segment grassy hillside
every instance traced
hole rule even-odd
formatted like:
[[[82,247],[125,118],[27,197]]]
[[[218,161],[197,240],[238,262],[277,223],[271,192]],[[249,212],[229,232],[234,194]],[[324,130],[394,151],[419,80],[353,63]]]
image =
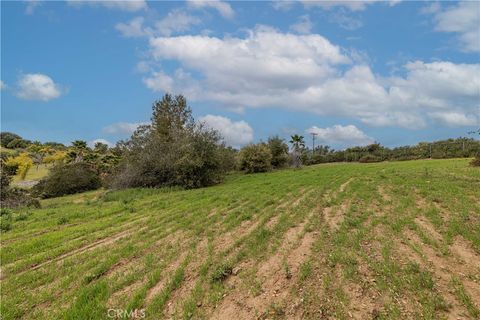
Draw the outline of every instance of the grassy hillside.
[[[12,185],[22,187],[28,187],[33,183],[37,182],[43,178],[48,175],[51,165],[47,164],[42,164],[37,166],[35,165],[30,168],[24,180],[21,179],[19,175],[14,176],[12,181]]]
[[[468,166],[468,159],[364,164],[331,164],[263,174],[231,176],[223,185],[195,190],[130,190],[115,192],[94,192],[44,201],[42,209],[17,212],[12,230],[2,234],[1,311],[4,319],[108,319],[108,309],[144,309],[147,319],[176,318],[252,319],[259,318],[378,318],[393,319],[480,318],[480,170]]]

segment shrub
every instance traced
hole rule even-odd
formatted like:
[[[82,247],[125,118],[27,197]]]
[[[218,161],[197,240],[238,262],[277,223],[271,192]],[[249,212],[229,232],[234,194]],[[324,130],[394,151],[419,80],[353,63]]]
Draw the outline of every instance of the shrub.
[[[10,209],[6,208],[0,208],[0,216],[5,216],[12,215],[12,211]]]
[[[471,161],[470,164],[472,166],[480,167],[480,155],[478,156]]]
[[[86,163],[79,162],[77,163],[73,163],[55,166],[50,172],[48,176],[43,179],[35,186],[33,188],[35,194],[43,198],[48,198],[70,194],[72,194],[97,189],[101,186],[101,182],[97,173]]]
[[[1,132],[0,135],[0,143],[2,147],[7,147],[8,144],[12,141],[16,139],[22,139],[20,136],[14,133],[8,132]]]
[[[0,217],[0,230],[4,232],[8,231],[12,229],[12,219],[10,215],[6,216],[4,216]]]
[[[20,149],[24,149],[28,147],[29,141],[24,140],[22,139],[18,139],[18,138],[9,142],[7,146],[6,147],[10,149],[15,149],[19,148]]]
[[[264,143],[260,143],[258,144],[252,144],[248,145],[241,149],[239,156],[240,169],[248,173],[265,172],[271,170],[271,165],[272,155],[268,146]]]
[[[69,221],[67,217],[60,217],[57,222],[57,225],[63,225],[68,223]]]
[[[268,146],[272,155],[271,164],[274,168],[280,168],[286,166],[289,160],[288,151],[288,145],[284,142],[285,141],[277,136],[273,137],[268,138]]]
[[[11,178],[11,174],[5,169],[6,166],[2,164],[1,170],[0,202],[2,206],[2,215],[6,215],[9,211],[5,208],[15,208],[27,206],[28,207],[40,207],[39,201],[30,195],[29,191],[23,189],[15,188],[10,187]]]

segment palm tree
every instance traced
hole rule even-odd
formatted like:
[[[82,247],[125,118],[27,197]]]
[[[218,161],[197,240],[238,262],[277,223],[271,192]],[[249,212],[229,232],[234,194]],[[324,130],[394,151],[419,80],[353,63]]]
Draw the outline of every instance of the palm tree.
[[[300,160],[299,153],[301,149],[301,148],[305,147],[304,137],[297,134],[291,136],[291,140],[289,142],[292,144],[293,150],[294,166],[298,168],[301,165]]]

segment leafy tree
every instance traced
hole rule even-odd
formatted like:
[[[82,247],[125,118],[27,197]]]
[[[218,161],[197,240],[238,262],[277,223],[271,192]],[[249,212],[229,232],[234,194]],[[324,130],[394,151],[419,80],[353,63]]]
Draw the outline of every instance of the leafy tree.
[[[223,178],[226,168],[221,162],[225,147],[220,142],[221,138],[217,131],[209,129],[194,121],[191,110],[184,97],[180,95],[173,97],[167,93],[162,99],[154,102],[152,110],[151,124],[141,126],[137,129],[129,140],[120,142],[115,149],[122,153],[122,159],[112,182],[112,186],[117,188],[134,187],[145,187],[180,186],[188,188],[193,188],[205,186],[217,183]]]
[[[94,152],[101,154],[103,154],[107,153],[108,149],[108,145],[100,142],[96,142],[94,146]]]
[[[257,144],[251,144],[246,146],[241,149],[239,155],[240,169],[245,171],[247,173],[251,173],[264,172],[269,171],[272,167],[271,163],[272,157],[271,151],[267,144],[263,143],[259,143]]]
[[[33,165],[33,161],[26,152],[24,152],[15,157],[8,158],[4,164],[8,167],[17,167],[16,174],[19,174],[20,178],[24,180],[29,170]]]
[[[173,135],[177,134],[193,126],[194,122],[191,109],[190,109],[184,96],[178,95],[174,97],[167,93],[162,99],[155,101],[152,107],[153,111],[151,119],[151,127],[153,132],[168,141],[174,139]]]
[[[65,151],[56,151],[52,154],[49,154],[43,158],[43,163],[49,164],[52,163],[58,164],[64,161],[67,156],[67,152]]]
[[[67,162],[82,162],[85,155],[89,150],[88,149],[87,142],[82,140],[76,140],[72,142],[72,146],[69,150],[67,154],[68,160]]]
[[[284,141],[284,140],[277,136],[274,136],[269,138],[267,143],[271,153],[272,157],[271,163],[274,168],[279,168],[283,167],[287,164],[288,160],[288,146]]]
[[[0,135],[0,145],[3,147],[7,148],[8,144],[13,140],[18,139],[22,139],[22,137],[14,133],[8,132],[1,132]]]

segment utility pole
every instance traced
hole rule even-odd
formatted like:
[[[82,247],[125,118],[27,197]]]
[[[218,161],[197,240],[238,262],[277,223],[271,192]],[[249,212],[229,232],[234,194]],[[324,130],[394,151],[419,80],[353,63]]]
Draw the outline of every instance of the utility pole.
[[[315,149],[315,137],[319,134],[312,132],[311,131],[312,139],[312,156],[314,155]]]

